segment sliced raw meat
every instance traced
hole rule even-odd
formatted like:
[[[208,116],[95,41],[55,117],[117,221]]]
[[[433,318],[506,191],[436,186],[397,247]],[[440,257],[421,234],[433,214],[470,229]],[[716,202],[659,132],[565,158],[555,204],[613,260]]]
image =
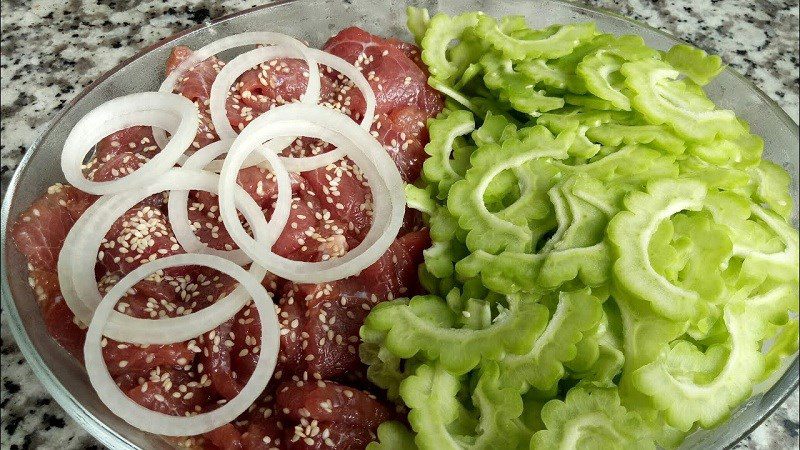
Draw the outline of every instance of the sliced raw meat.
[[[282,155],[288,157],[302,157],[315,156],[329,151],[335,148],[334,146],[320,139],[305,137],[301,137],[294,140],[290,146],[283,150]]]
[[[236,120],[248,124],[253,118],[275,106],[300,101],[307,88],[309,76],[307,64],[303,60],[286,58],[267,61],[246,72],[239,78],[234,86],[233,96],[240,102],[239,116]],[[339,91],[333,80],[326,77],[321,77],[320,104],[334,104]],[[233,117],[230,122],[234,123]]]
[[[140,167],[161,150],[154,139],[151,127],[137,126],[118,131],[104,138],[96,145],[93,157],[83,168],[88,179],[96,181],[108,181],[122,177],[134,171]]]
[[[306,372],[310,375],[320,378],[332,378],[360,371],[362,367],[357,351],[360,340],[358,334],[365,317],[376,304],[387,299],[415,294],[420,291],[417,279],[417,268],[422,260],[422,251],[430,245],[428,233],[426,229],[410,233],[396,240],[382,257],[356,277],[324,284],[290,284],[285,287],[280,303],[281,342],[280,369],[290,373]]]
[[[398,108],[387,114],[380,114],[372,128],[372,134],[384,147],[397,166],[404,180],[410,183],[419,178],[423,163],[427,156],[423,150],[429,139],[426,124],[428,116],[424,111],[412,106]]]
[[[228,423],[224,425],[204,434],[205,439],[211,444],[213,444],[215,449],[226,450],[242,450],[245,448],[242,440],[242,436],[238,428],[232,423]]]
[[[123,295],[114,308],[124,314],[137,318],[154,319],[168,317],[175,317],[183,314],[183,309],[176,305],[177,295],[171,286],[161,280],[157,281],[151,277],[137,283]],[[122,277],[120,273],[111,273],[103,276],[98,283],[98,289],[101,294],[105,295]]]
[[[319,199],[312,191],[305,190],[293,197],[289,219],[283,232],[274,245],[273,250],[276,254],[294,260],[310,262],[325,260],[343,255],[349,248],[345,233],[348,229],[348,225],[334,218],[329,210],[322,206]]]
[[[441,95],[427,85],[428,74],[409,58],[405,51],[392,41],[371,34],[357,27],[350,27],[343,30],[329,40],[324,46],[324,50],[342,58],[359,68],[370,83],[375,93],[378,104],[378,112],[386,113],[403,106],[415,106],[431,115],[437,114],[443,108],[443,100]],[[360,93],[351,92],[351,108],[356,111],[364,111],[364,100]]]
[[[246,431],[242,433],[241,440],[244,448],[248,450],[281,450],[283,441],[283,429],[281,424],[279,427],[277,420],[271,420],[268,425],[256,424],[249,425]]]
[[[36,296],[37,302],[41,307],[48,301],[62,297],[57,273],[45,270],[34,269],[29,272],[28,283],[33,290]]]
[[[118,272],[125,274],[145,263],[166,256],[184,253],[173,234],[166,217],[160,210],[146,205],[138,205],[119,218],[111,227],[101,244],[98,256],[99,260],[109,272]]]
[[[165,345],[154,345],[144,346],[118,342],[104,337],[102,342],[103,348],[103,355],[111,376],[117,376],[129,372],[137,372],[148,371],[159,366],[170,367],[170,366],[183,367],[191,363],[194,358],[194,353],[186,343],[177,343]]]
[[[282,417],[275,405],[275,400],[273,383],[271,382],[266,391],[256,403],[249,409],[247,426],[242,433],[242,440],[245,449],[252,450],[270,450],[283,448],[284,422]]]
[[[141,372],[128,372],[113,378],[119,389],[126,392],[138,386],[141,386],[149,376],[149,371],[143,371]]]
[[[109,181],[126,176],[135,171],[145,164],[149,158],[142,154],[125,151],[117,154],[104,161],[94,160],[92,164],[88,167],[87,178],[97,182]]]
[[[255,369],[261,349],[260,345],[261,341],[261,326],[257,310],[254,304],[251,303],[238,312],[233,320],[231,331],[233,335],[231,338],[233,345],[231,352],[232,367],[238,377],[240,384],[246,382],[252,374]]]
[[[306,319],[303,305],[295,296],[298,290],[297,285],[287,284],[284,289],[285,291],[279,302],[277,311],[280,328],[280,350],[274,378],[280,380],[288,376],[301,370],[303,355],[303,344],[307,345]]]
[[[393,38],[385,38],[385,42],[390,45],[401,51],[424,72],[427,73],[427,67],[421,59],[421,51],[416,45]]]
[[[325,378],[330,378],[359,371],[362,366],[357,352],[360,341],[358,333],[365,317],[376,304],[382,301],[419,292],[416,269],[422,260],[422,251],[430,245],[427,230],[409,234],[396,240],[381,258],[363,271],[358,277],[329,283],[313,285],[304,284],[298,285],[296,298],[303,300],[306,307],[305,322],[308,342],[303,352],[304,370]]]
[[[220,216],[217,195],[203,191],[192,191],[189,198],[188,211],[189,220],[196,235],[200,241],[213,248],[221,250],[231,250],[239,248],[228,233]],[[269,217],[278,193],[277,183],[272,173],[265,169],[258,167],[252,167],[241,170],[237,178],[238,182],[262,208],[267,210],[265,215]],[[297,192],[300,187],[302,178],[298,175],[291,173],[290,180],[293,193]],[[242,217],[242,224],[246,225]]]
[[[231,319],[205,335],[198,341],[202,346],[202,352],[201,359],[203,367],[202,373],[208,375],[215,389],[222,397],[230,399],[236,396],[247,382],[255,369],[260,352],[261,329],[257,310],[251,301]]]
[[[277,180],[271,171],[257,166],[254,166],[249,168],[243,169],[237,174],[237,183],[263,208],[271,205],[277,197],[278,191]]]
[[[68,185],[57,184],[48,188],[48,193],[33,203],[27,210],[22,213],[12,228],[11,233],[17,247],[26,257],[30,265],[35,269],[55,271],[59,254],[65,238],[74,223],[87,208],[98,198]]]
[[[403,222],[399,234],[402,235],[414,231],[418,231],[426,226],[423,215],[420,211],[413,209],[407,207],[404,215]]]
[[[177,91],[187,98],[193,101],[201,100],[203,101],[210,98],[211,88],[213,81],[225,63],[214,56],[196,65],[185,72],[182,78],[177,81],[176,85]],[[190,57],[193,52],[189,47],[183,46],[175,46],[166,63],[165,75],[170,75],[182,62]]]
[[[242,169],[237,176],[237,183],[263,208],[271,208],[278,195],[278,186],[276,178],[270,170],[257,166]],[[198,192],[193,193],[198,201],[216,206],[218,203],[217,196],[207,192]],[[299,192],[303,178],[298,174],[294,173],[289,173],[289,177],[292,193]]]
[[[240,380],[232,367],[231,357],[232,347],[234,346],[232,329],[233,318],[203,336],[201,340],[203,347],[202,355],[203,373],[208,375],[214,388],[222,397],[230,400],[237,395],[246,380]]]
[[[359,450],[363,449],[371,442],[375,440],[376,436],[374,432],[359,426],[352,426],[335,422],[320,422],[315,420],[303,419],[297,425],[286,430],[285,442],[287,450],[326,450],[330,449]]]
[[[72,312],[62,298],[57,298],[45,303],[42,312],[47,329],[50,335],[63,347],[72,355],[83,362],[83,349],[86,333],[86,326],[79,323]]]
[[[302,361],[304,370],[318,378],[332,378],[360,369],[361,363],[358,354],[359,337],[358,332],[369,310],[378,302],[377,298],[370,295],[362,284],[352,279],[323,284],[303,284],[298,286],[297,299],[305,305],[307,343],[304,348]]]
[[[316,380],[317,381],[288,381],[277,387],[277,405],[286,416],[296,421],[306,418],[314,419],[320,422],[335,422],[375,430],[380,423],[393,418],[393,411],[376,399],[372,394],[344,385],[331,381]]]
[[[190,198],[188,206],[188,218],[195,236],[203,243],[212,248],[220,250],[233,250],[238,248],[238,247],[228,233],[221,218],[217,201],[217,196],[212,194],[203,195],[203,200],[200,201]]]
[[[212,84],[215,78],[225,64],[215,56],[201,62],[185,72],[183,76],[176,84],[175,91],[194,102],[200,112],[199,128],[191,147],[198,149],[219,139],[211,121],[209,110],[209,102]],[[167,62],[166,73],[170,73],[192,54],[192,50],[184,46],[175,46]],[[229,101],[226,105],[229,117],[234,114],[233,103]]]
[[[197,381],[191,372],[176,369],[156,367],[143,378],[142,383],[128,390],[127,395],[135,402],[151,410],[174,416],[184,416],[190,412],[200,412],[217,407],[215,403],[208,405],[213,396],[210,384]]]
[[[330,213],[331,218],[347,225],[345,235],[351,239],[348,243],[351,248],[358,244],[369,230],[372,220],[372,195],[368,184],[363,174],[354,163],[347,158],[325,167],[302,173],[306,186]]]
[[[376,394],[381,394],[380,389],[373,385],[367,378],[367,371],[368,367],[364,364],[361,364],[356,368],[346,373],[336,377],[334,380],[342,384],[355,388]]]
[[[63,299],[58,283],[57,273],[53,272],[33,270],[29,280],[34,287],[42,312],[43,319],[48,332],[56,341],[60,345],[78,360],[83,361],[83,349],[86,333],[86,326],[78,321]]]
[[[265,62],[245,72],[232,86],[226,104],[226,113],[233,130],[240,131],[256,117],[275,106],[298,101],[306,89],[308,78],[307,66],[304,61],[293,59],[277,59]],[[210,119],[209,102],[213,82],[224,65],[218,58],[212,57],[202,62],[187,72],[177,86],[177,91],[196,103],[201,112],[201,126],[193,147],[200,148],[217,139],[216,134]],[[320,104],[334,104],[339,92],[333,81],[328,78],[321,80]],[[179,46],[174,49],[167,65],[167,74],[192,54],[188,47]]]
[[[165,275],[164,281],[176,294],[176,303],[182,305],[187,309],[182,312],[184,314],[201,309],[217,301],[234,290],[237,285],[234,279],[213,269],[203,266],[190,266],[181,268],[186,273],[179,275]]]
[[[235,421],[204,434],[208,444],[213,444],[213,449],[273,450],[286,448],[282,445],[284,432],[284,426],[281,416],[275,407],[274,388],[270,383],[262,395],[254,403],[250,408]]]
[[[357,279],[364,285],[368,287],[370,292],[378,297],[381,301],[389,299],[416,295],[422,292],[418,280],[417,270],[423,259],[422,252],[431,245],[429,234],[427,229],[408,233],[395,240],[380,259],[361,272]]]
[[[160,210],[164,215],[167,212],[166,203],[168,199],[168,192],[162,192],[151,195],[147,197],[138,204],[138,206],[149,206]]]
[[[160,150],[155,142],[153,135],[152,128],[145,126],[135,126],[118,131],[104,138],[96,145],[95,150],[94,159],[103,164],[121,153],[128,152],[144,156],[148,159],[153,157]]]
[[[358,356],[358,330],[362,325],[367,314],[377,299],[372,299],[364,290],[363,286],[351,280],[344,280],[323,284],[299,284],[293,290],[293,299],[301,305],[303,329],[300,333],[301,341],[300,370],[319,378],[332,378],[359,368],[361,362]]]
[[[268,272],[263,278],[261,283],[270,294],[276,302],[279,297],[278,294],[281,290],[283,286],[285,280],[272,273]]]
[[[267,61],[245,72],[232,87],[227,110],[229,120],[235,130],[240,130],[261,114],[276,106],[300,101],[307,88],[309,74],[304,60],[283,58]],[[345,106],[336,101],[340,94],[340,89],[332,79],[321,77],[320,95],[318,103],[348,112]]]
[[[311,381],[302,381],[296,380],[283,383],[277,390],[277,406],[286,418],[286,422],[293,422],[294,426],[287,426],[285,438],[288,449],[327,449],[331,448],[362,449],[375,438],[375,432],[379,424],[394,417],[393,411],[368,393],[336,382],[319,380]]]

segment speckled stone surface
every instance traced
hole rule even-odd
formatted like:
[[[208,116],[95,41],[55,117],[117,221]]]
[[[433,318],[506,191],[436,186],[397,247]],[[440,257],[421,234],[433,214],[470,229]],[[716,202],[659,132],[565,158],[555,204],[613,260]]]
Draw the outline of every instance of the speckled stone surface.
[[[200,22],[262,3],[258,1],[190,1],[2,0],[2,124],[2,181],[5,186],[25,149],[35,139],[35,131],[62,105],[98,76],[143,47]],[[603,7],[645,22],[719,55],[731,66],[751,80],[782,106],[794,120],[798,121],[798,1],[738,0],[590,0],[591,5]],[[101,447],[96,441],[70,419],[50,397],[29,369],[8,331],[2,316],[2,424],[0,435],[3,449],[41,448],[79,449]],[[787,402],[737,448],[760,449],[798,448],[798,396],[796,392]]]

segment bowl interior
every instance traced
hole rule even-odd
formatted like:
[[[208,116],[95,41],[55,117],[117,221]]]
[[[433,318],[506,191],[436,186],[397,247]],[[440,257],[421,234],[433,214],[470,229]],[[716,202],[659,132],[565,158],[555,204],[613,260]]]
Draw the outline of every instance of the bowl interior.
[[[162,79],[166,59],[174,45],[187,45],[194,48],[224,36],[246,31],[268,30],[281,32],[307,40],[312,45],[319,46],[331,35],[348,25],[357,25],[375,33],[411,39],[405,27],[405,2],[386,0],[313,0],[303,1],[285,0],[222,19],[210,25],[188,31],[151,47],[107,74],[91,86],[51,121],[27,153],[11,183],[4,201],[2,223],[3,305],[9,316],[11,329],[34,371],[54,397],[72,417],[109,448],[170,448],[164,440],[135,429],[112,414],[97,398],[81,366],[61,349],[48,335],[34,297],[27,283],[27,271],[24,259],[7,238],[11,222],[52,184],[63,180],[59,162],[60,150],[69,131],[84,114],[109,99],[130,93],[157,89]],[[735,110],[765,141],[765,157],[779,163],[793,175],[792,190],[796,195],[798,187],[798,128],[783,111],[750,83],[730,70],[726,70],[708,88],[710,96],[722,107]],[[453,13],[468,10],[481,10],[494,15],[522,14],[536,27],[559,23],[592,20],[604,31],[619,34],[639,34],[652,46],[664,50],[677,42],[665,34],[620,17],[557,1],[463,0],[430,0],[417,3],[432,10]],[[798,361],[795,357],[788,372],[767,385],[732,416],[731,420],[717,429],[696,433],[684,444],[684,448],[723,448],[729,446],[755,426],[797,386]],[[797,206],[795,201],[794,220],[797,224]]]

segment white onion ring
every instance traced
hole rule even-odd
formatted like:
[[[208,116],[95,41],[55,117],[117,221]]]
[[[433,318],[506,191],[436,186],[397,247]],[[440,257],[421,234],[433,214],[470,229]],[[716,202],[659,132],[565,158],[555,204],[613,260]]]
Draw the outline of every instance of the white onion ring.
[[[136,189],[153,181],[172,167],[191,144],[197,132],[199,115],[196,105],[180,95],[157,92],[143,92],[115,98],[97,107],[84,116],[73,128],[65,142],[61,158],[61,167],[68,182],[77,188],[91,194],[100,195],[109,194]],[[114,180],[99,182],[88,180],[83,173],[82,166],[85,157],[96,143],[112,133],[138,125],[149,125],[160,130],[167,129],[173,135],[167,144],[162,146],[162,150],[134,172]]]
[[[321,82],[317,63],[311,56],[310,49],[297,39],[280,33],[262,31],[260,32],[247,32],[225,37],[215,41],[195,51],[166,77],[159,88],[160,92],[173,92],[179,79],[183,77],[186,72],[201,62],[217,54],[227,50],[244,46],[265,44],[266,45],[278,45],[293,48],[304,58],[307,64],[309,73],[309,81],[302,100],[311,103],[317,103],[319,99]],[[162,148],[166,140],[166,135],[162,130],[154,128],[153,132],[156,143]]]
[[[209,100],[210,117],[218,136],[222,139],[234,139],[238,134],[231,125],[227,117],[226,102],[230,94],[231,88],[239,77],[249,70],[271,60],[279,58],[296,58],[299,52],[294,48],[278,45],[266,47],[259,47],[237,56],[225,65],[216,76],[212,85]],[[308,53],[312,49],[306,49]]]
[[[219,182],[220,215],[229,233],[238,246],[258,264],[274,274],[292,281],[306,283],[318,283],[338,280],[358,273],[382,256],[395,237],[402,223],[405,205],[403,183],[397,168],[382,146],[367,131],[360,127],[347,116],[330,108],[293,103],[274,108],[254,120],[235,140],[224,162]],[[265,249],[248,235],[237,219],[236,212],[232,205],[236,175],[246,156],[262,143],[270,139],[288,135],[304,135],[323,139],[339,147],[352,149],[348,154],[365,174],[373,192],[374,203],[373,222],[364,240],[356,247],[340,258],[313,263],[294,261],[275,254],[269,249]]]
[[[213,82],[209,99],[209,109],[211,120],[220,139],[235,139],[238,134],[231,125],[227,115],[226,103],[229,96],[231,87],[242,74],[261,63],[277,58],[283,58],[296,57],[296,49],[278,45],[257,48],[237,56],[223,67]],[[273,140],[270,151],[278,154],[292,143],[293,138],[289,137],[277,140]],[[241,168],[254,166],[264,161],[264,158],[252,153]]]
[[[188,217],[188,201],[189,191],[183,190],[171,190],[168,202],[168,213],[170,224],[177,241],[187,252],[194,253],[211,254],[225,258],[241,265],[250,263],[252,259],[240,249],[230,251],[214,249],[201,242],[192,231]],[[278,197],[275,203],[273,216],[269,223],[278,225],[270,228],[269,233],[266,237],[269,243],[268,248],[279,237],[289,216],[289,211],[291,204],[291,181],[288,173],[276,156],[267,150],[262,149],[262,153],[267,152],[266,156],[277,182],[278,188]],[[203,169],[207,164],[228,151],[232,142],[231,139],[212,143],[196,152],[185,161],[183,167],[187,169]],[[214,186],[213,193],[218,192],[218,186]]]
[[[117,218],[149,195],[168,190],[197,190],[216,191],[219,177],[212,173],[181,168],[173,169],[165,174],[162,180],[138,191],[101,198],[82,215],[67,235],[58,260],[58,274],[63,296],[67,304],[78,319],[84,323],[89,323],[102,297],[98,289],[94,271],[97,252],[102,240]],[[135,318],[113,310],[106,326],[106,335],[116,340],[141,344],[162,344],[189,339],[209,331],[230,318],[247,300],[247,293],[239,286],[232,293],[203,309],[188,315],[155,321]],[[257,203],[239,186],[234,193],[236,206],[240,208],[260,244],[269,248],[278,237],[286,222],[273,224],[274,220],[267,222]],[[262,279],[267,272],[255,263],[250,269],[253,276]],[[271,229],[271,225],[275,225],[277,232]]]
[[[218,74],[212,86],[209,105],[212,121],[220,137],[235,138],[237,134],[230,124],[225,107],[231,85],[245,72],[258,64],[277,58],[287,56],[286,48],[274,47],[258,48],[242,54],[230,61]],[[348,77],[362,93],[366,103],[365,112],[360,123],[362,128],[369,130],[374,119],[377,102],[371,86],[360,70],[345,60],[329,53],[314,49],[308,49],[316,60]],[[347,149],[337,148],[323,154],[307,157],[282,157],[284,164],[289,171],[302,172],[324,167],[344,157]],[[278,154],[294,141],[296,137],[273,139],[268,147]],[[251,154],[241,166],[247,167],[261,163],[263,159]]]
[[[101,400],[114,413],[132,425],[144,431],[167,436],[185,436],[202,434],[230,422],[247,410],[261,394],[271,377],[276,364],[279,347],[279,326],[274,306],[269,294],[257,279],[230,261],[211,255],[182,254],[159,259],[141,266],[127,275],[109,291],[98,306],[89,326],[84,347],[85,364],[91,383]],[[187,417],[172,416],[150,410],[136,403],[120,390],[110,375],[102,354],[101,339],[104,333],[104,328],[116,304],[126,291],[139,281],[157,270],[184,265],[200,265],[216,269],[236,279],[241,287],[252,297],[261,321],[260,351],[255,369],[247,382],[238,395],[220,407],[210,412]],[[173,342],[181,341],[177,337]],[[149,322],[162,321],[157,319]]]
[[[88,324],[93,314],[93,310],[91,309],[83,302],[75,291],[72,280],[74,263],[77,259],[74,255],[76,246],[81,236],[80,230],[85,229],[86,225],[94,215],[99,214],[101,210],[105,209],[108,203],[114,196],[104,196],[95,201],[78,219],[73,225],[65,238],[60,251],[57,263],[57,273],[59,280],[59,287],[65,302],[72,312],[75,317],[83,324]]]

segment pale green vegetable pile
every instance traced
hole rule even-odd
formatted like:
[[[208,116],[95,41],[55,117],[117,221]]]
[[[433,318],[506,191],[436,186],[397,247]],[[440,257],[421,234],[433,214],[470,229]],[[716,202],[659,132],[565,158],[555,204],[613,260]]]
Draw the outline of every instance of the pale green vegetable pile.
[[[453,17],[410,8],[409,24],[431,73],[430,84],[449,96],[447,109],[429,123],[430,137],[422,181],[407,189],[409,205],[426,213],[432,240],[419,275],[430,295],[381,303],[370,313],[361,331],[363,356],[370,380],[387,391],[389,398],[408,407],[411,430],[398,423],[384,424],[372,449],[652,448],[677,446],[692,430],[716,426],[750,395],[755,384],[769,377],[798,346],[798,262],[798,233],[789,223],[792,208],[788,173],[762,157],[763,141],[730,111],[718,109],[701,88],[724,69],[719,58],[681,44],[664,53],[647,47],[639,36],[613,36],[599,32],[591,22],[532,30],[517,16],[498,20],[478,12]]]

